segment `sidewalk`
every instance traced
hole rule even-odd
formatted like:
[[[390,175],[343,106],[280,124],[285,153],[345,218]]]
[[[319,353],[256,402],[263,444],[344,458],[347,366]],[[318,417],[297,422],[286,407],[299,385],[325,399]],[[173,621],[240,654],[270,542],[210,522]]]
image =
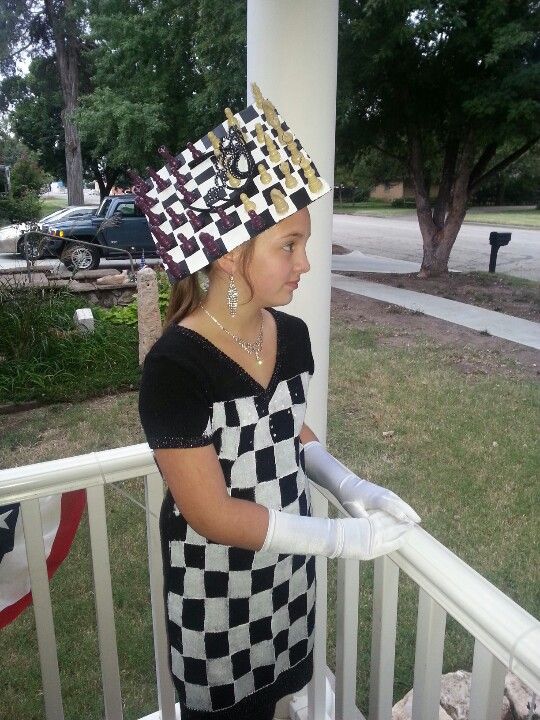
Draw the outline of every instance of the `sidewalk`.
[[[479,331],[487,332],[491,335],[540,350],[540,324],[520,318],[431,295],[389,286],[360,279],[352,278],[332,273],[331,278],[332,287],[399,306]]]
[[[420,263],[418,263],[379,256],[368,255],[356,250],[342,255],[332,255],[332,270],[337,271],[354,271],[384,273],[417,273],[420,269]]]

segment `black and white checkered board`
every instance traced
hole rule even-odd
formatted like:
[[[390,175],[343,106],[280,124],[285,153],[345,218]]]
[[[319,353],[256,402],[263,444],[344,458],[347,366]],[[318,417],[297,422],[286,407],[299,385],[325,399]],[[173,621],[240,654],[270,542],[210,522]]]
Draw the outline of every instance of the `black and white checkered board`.
[[[159,191],[154,180],[150,178],[146,180],[147,186],[153,186],[146,194],[154,202],[152,213],[159,218],[159,228],[174,245],[166,254],[175,264],[175,275],[180,279],[204,267],[217,258],[261,232],[247,212],[239,199],[224,211],[233,227],[227,227],[216,211],[194,213],[201,227],[195,228],[192,219],[187,218],[186,210],[191,206],[207,206],[203,199],[215,185],[216,172],[210,139],[207,135],[193,145],[197,151],[211,155],[202,162],[194,166],[197,160],[189,148],[176,156],[180,173],[186,177],[184,188],[195,198],[192,203],[185,200],[177,187],[177,181],[169,164],[159,169],[158,174],[169,186]],[[252,104],[234,116],[246,140],[246,146],[254,163],[255,171],[253,181],[247,184],[245,189],[249,199],[255,203],[256,211],[265,229],[303,208],[329,191],[330,187],[318,174],[314,165],[312,166],[322,183],[320,192],[311,193],[303,170],[292,162],[290,149],[279,142],[277,131],[269,124],[264,113]],[[271,137],[279,151],[280,161],[271,162],[266,144],[257,142],[256,123],[261,123],[263,131]],[[271,198],[272,189],[279,189],[288,205],[288,210],[283,213],[277,213]],[[283,174],[278,165],[286,160],[290,163],[291,175],[297,182],[295,188],[287,188]],[[278,114],[283,130],[291,133],[299,151],[310,160],[301,143]],[[229,127],[227,120],[212,131],[220,140],[228,134]],[[258,164],[263,164],[271,177],[270,183],[262,184],[257,168]],[[215,251],[211,251],[200,239],[201,232],[209,234],[215,242]],[[185,221],[178,227],[174,227],[166,208],[170,208]],[[187,244],[180,246],[181,235],[194,242],[189,250]],[[227,193],[233,192],[234,188],[226,187]]]
[[[213,543],[198,535],[174,508],[175,518],[169,536],[168,599],[168,623],[172,669],[181,700],[189,707],[210,711],[231,707],[247,696],[273,683],[281,674],[306,658],[312,648],[315,613],[315,565],[312,557],[255,552]],[[253,500],[271,508],[301,515],[311,515],[309,487],[304,471],[303,455],[298,436],[304,420],[309,373],[305,372],[278,384],[271,398],[264,394],[214,404],[211,423],[220,460],[231,496]]]

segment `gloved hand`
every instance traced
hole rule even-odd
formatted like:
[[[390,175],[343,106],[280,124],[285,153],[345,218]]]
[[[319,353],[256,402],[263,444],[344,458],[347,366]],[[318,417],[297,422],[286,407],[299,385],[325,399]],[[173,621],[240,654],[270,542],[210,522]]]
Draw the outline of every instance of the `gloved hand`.
[[[261,550],[281,554],[319,555],[331,558],[351,558],[359,560],[369,560],[393,551],[399,548],[403,542],[405,534],[414,527],[414,523],[398,521],[384,512],[375,512],[364,518],[330,519],[295,515],[270,509],[268,530]]]
[[[354,517],[367,517],[367,510],[383,510],[399,520],[406,520],[418,523],[422,520],[413,509],[393,492],[360,478],[329,453],[319,441],[310,441],[304,445],[304,457],[306,474],[312,481],[331,492],[346,510]]]

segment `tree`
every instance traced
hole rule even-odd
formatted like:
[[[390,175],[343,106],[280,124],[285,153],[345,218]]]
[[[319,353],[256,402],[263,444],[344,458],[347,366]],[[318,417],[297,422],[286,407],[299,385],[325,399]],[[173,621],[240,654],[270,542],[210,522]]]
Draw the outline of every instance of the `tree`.
[[[36,154],[42,167],[56,179],[66,180],[66,166],[64,146],[64,134],[61,116],[63,102],[56,70],[54,57],[37,57],[31,61],[28,71],[24,77],[16,75],[4,79],[0,86],[0,92],[6,108],[10,108],[9,121],[13,134]]]
[[[0,71],[14,73],[16,69],[16,60],[23,52],[31,49],[33,54],[47,56],[54,54],[63,101],[61,114],[64,133],[65,158],[68,195],[68,204],[84,204],[83,189],[81,148],[77,129],[74,123],[74,115],[78,104],[79,88],[79,65],[81,60],[82,34],[81,8],[75,5],[74,0],[4,0],[0,12]]]
[[[128,0],[92,0],[87,18],[94,46],[91,56],[95,69],[93,80],[96,89],[81,97],[77,120],[85,146],[89,148],[93,163],[102,170],[101,193],[108,192],[112,178],[121,180],[129,167],[143,172],[147,165],[160,166],[163,162],[156,149],[163,145],[176,152],[206,131],[211,123],[222,121],[224,106],[242,107],[245,78],[245,3],[222,4],[216,0],[186,0],[180,4],[174,0],[141,0],[136,6]]]
[[[538,32],[540,20],[529,0],[495,0],[393,0],[369,0],[342,0],[340,12],[340,40],[338,118],[338,160],[347,161],[347,151],[370,147],[401,163],[405,175],[411,176],[424,252],[420,276],[427,277],[447,272],[449,256],[465,216],[468,200],[481,184],[509,166],[536,144],[540,136],[540,84]],[[430,187],[437,188],[435,201],[430,200]]]

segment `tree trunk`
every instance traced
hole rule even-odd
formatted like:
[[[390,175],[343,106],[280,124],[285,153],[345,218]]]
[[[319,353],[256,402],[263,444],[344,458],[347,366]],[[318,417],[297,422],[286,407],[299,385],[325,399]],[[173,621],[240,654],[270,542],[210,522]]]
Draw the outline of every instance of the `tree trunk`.
[[[418,277],[422,278],[433,277],[448,273],[448,263],[449,257],[465,216],[468,197],[468,187],[472,164],[473,150],[472,134],[468,135],[464,142],[460,157],[458,162],[456,147],[449,147],[445,157],[444,172],[434,213],[432,210],[426,185],[420,137],[413,132],[409,135],[410,141],[410,169],[414,187],[418,220],[423,241],[423,258]]]
[[[120,174],[119,170],[108,172],[102,172],[97,162],[95,160],[92,164],[92,169],[94,173],[94,177],[98,184],[100,192],[100,202],[110,194],[110,190],[114,187],[116,181]]]
[[[54,38],[57,63],[64,105],[61,115],[65,134],[65,149],[68,201],[69,205],[84,205],[82,157],[79,135],[73,117],[78,105],[78,47],[77,24],[73,17],[72,0],[65,0],[64,4],[63,13],[59,14],[55,12],[52,0],[45,0],[45,10]]]

